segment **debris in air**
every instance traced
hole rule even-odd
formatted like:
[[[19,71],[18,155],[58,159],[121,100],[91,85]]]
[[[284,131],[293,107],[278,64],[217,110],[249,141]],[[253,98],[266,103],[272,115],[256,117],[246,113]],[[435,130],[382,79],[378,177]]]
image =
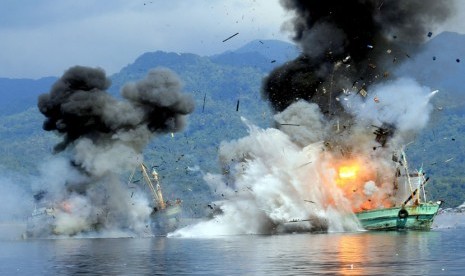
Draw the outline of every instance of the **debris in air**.
[[[239,109],[240,101],[238,98],[236,108],[236,113]]]
[[[432,32],[428,32],[427,36],[430,37],[432,37],[433,32],[432,34]]]
[[[234,33],[236,34],[232,35],[229,37],[223,40],[222,42],[225,42],[239,34],[240,33]]]
[[[301,168],[307,165],[313,163],[311,162],[311,161],[304,164],[299,166],[298,168]],[[303,200],[308,202],[315,203],[313,201]]]
[[[361,96],[362,95],[364,97],[368,96],[367,95],[367,91],[366,90],[362,88],[359,92]]]
[[[204,96],[202,110],[202,114],[204,111],[206,99],[206,94],[205,92]]]

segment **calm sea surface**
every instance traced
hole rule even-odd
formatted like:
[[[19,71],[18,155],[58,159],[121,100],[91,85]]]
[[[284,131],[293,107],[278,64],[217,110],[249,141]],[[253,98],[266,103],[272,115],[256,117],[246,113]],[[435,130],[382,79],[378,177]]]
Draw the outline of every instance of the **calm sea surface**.
[[[158,237],[154,238],[88,239],[22,240],[0,240],[0,275],[160,275],[465,275],[465,229],[439,229],[428,232],[378,232],[323,234],[297,234],[266,236],[234,236],[209,239],[187,239]]]

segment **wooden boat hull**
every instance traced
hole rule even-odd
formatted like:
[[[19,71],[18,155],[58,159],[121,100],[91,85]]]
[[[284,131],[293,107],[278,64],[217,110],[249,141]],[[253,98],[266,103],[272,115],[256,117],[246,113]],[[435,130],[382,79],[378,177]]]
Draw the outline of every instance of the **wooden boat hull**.
[[[398,207],[379,209],[364,211],[356,213],[356,216],[366,230],[400,230],[404,229],[411,230],[430,230],[434,219],[440,207],[442,202],[432,202],[428,203],[423,203],[413,206]]]

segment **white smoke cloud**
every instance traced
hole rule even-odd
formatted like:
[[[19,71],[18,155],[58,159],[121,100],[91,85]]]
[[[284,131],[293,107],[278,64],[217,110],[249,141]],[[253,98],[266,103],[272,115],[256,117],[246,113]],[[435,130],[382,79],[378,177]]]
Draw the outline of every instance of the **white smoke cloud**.
[[[368,181],[365,185],[364,188],[363,193],[368,196],[371,196],[379,190],[377,186],[376,187],[376,183],[372,181]]]
[[[216,175],[210,175],[206,180],[218,193],[223,195],[226,199],[214,203],[221,209],[221,213],[210,220],[170,233],[170,237],[188,237],[211,236],[239,234],[265,234],[302,231],[351,231],[361,229],[352,212],[349,203],[333,181],[335,172],[326,163],[331,156],[324,151],[321,143],[313,144],[305,148],[301,148],[292,142],[289,136],[277,129],[261,129],[249,125],[249,136],[231,142],[223,143],[220,148],[220,160],[234,160],[230,165],[230,175],[223,177]],[[332,201],[339,204],[327,204]]]
[[[384,122],[395,126],[397,130],[403,132],[418,131],[425,127],[429,119],[432,106],[429,102],[431,89],[421,85],[412,79],[406,78],[401,78],[393,81],[383,83],[372,86],[368,90],[370,93],[366,100],[354,95],[350,98],[350,102],[346,103],[346,108],[357,117],[357,119],[365,122],[381,126]]]
[[[116,156],[108,156],[110,151],[102,151],[103,157],[94,152],[91,159],[93,171],[92,176],[85,176],[65,158],[55,158],[44,164],[41,169],[42,174],[31,183],[35,191],[44,191],[43,198],[36,200],[36,208],[48,208],[52,213],[41,217],[35,222],[34,228],[30,229],[32,237],[48,237],[52,235],[65,236],[80,236],[87,237],[96,236],[105,237],[107,233],[116,236],[129,236],[152,235],[150,224],[150,216],[152,212],[152,208],[146,192],[138,185],[130,186],[119,178],[121,165],[127,166],[130,162],[124,163]],[[28,217],[35,208],[29,208]],[[80,150],[82,145],[74,149]],[[123,154],[123,160],[127,157]]]
[[[274,115],[274,120],[280,125],[279,129],[289,135],[294,142],[301,146],[305,146],[323,140],[326,134],[324,119],[320,112],[317,104],[309,103],[303,100],[301,100],[291,105],[282,112]]]
[[[119,142],[105,145],[96,145],[91,139],[83,138],[76,142],[75,149],[75,160],[88,172],[97,177],[110,173],[129,171],[136,167],[142,159],[142,155],[131,147]]]

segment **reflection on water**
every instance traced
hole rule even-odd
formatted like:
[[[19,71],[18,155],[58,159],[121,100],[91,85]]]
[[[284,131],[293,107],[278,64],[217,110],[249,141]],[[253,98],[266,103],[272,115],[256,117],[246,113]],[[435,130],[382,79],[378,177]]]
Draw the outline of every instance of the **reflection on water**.
[[[131,275],[177,275],[181,274],[214,275],[376,275],[462,275],[463,271],[460,260],[465,259],[464,238],[459,230],[424,232],[379,232],[324,234],[303,234],[268,236],[236,236],[211,239],[171,239],[159,237],[150,239],[76,239],[21,241],[0,241],[0,275],[73,275],[78,274]]]
[[[419,232],[384,232],[380,233],[369,233],[349,235],[342,235],[337,239],[340,268],[338,272],[342,275],[364,275],[377,273],[391,275],[407,274],[411,275],[422,272],[423,268],[410,264],[417,260],[428,259],[431,257],[427,246],[425,245],[429,242],[433,243],[437,237],[437,233]]]

